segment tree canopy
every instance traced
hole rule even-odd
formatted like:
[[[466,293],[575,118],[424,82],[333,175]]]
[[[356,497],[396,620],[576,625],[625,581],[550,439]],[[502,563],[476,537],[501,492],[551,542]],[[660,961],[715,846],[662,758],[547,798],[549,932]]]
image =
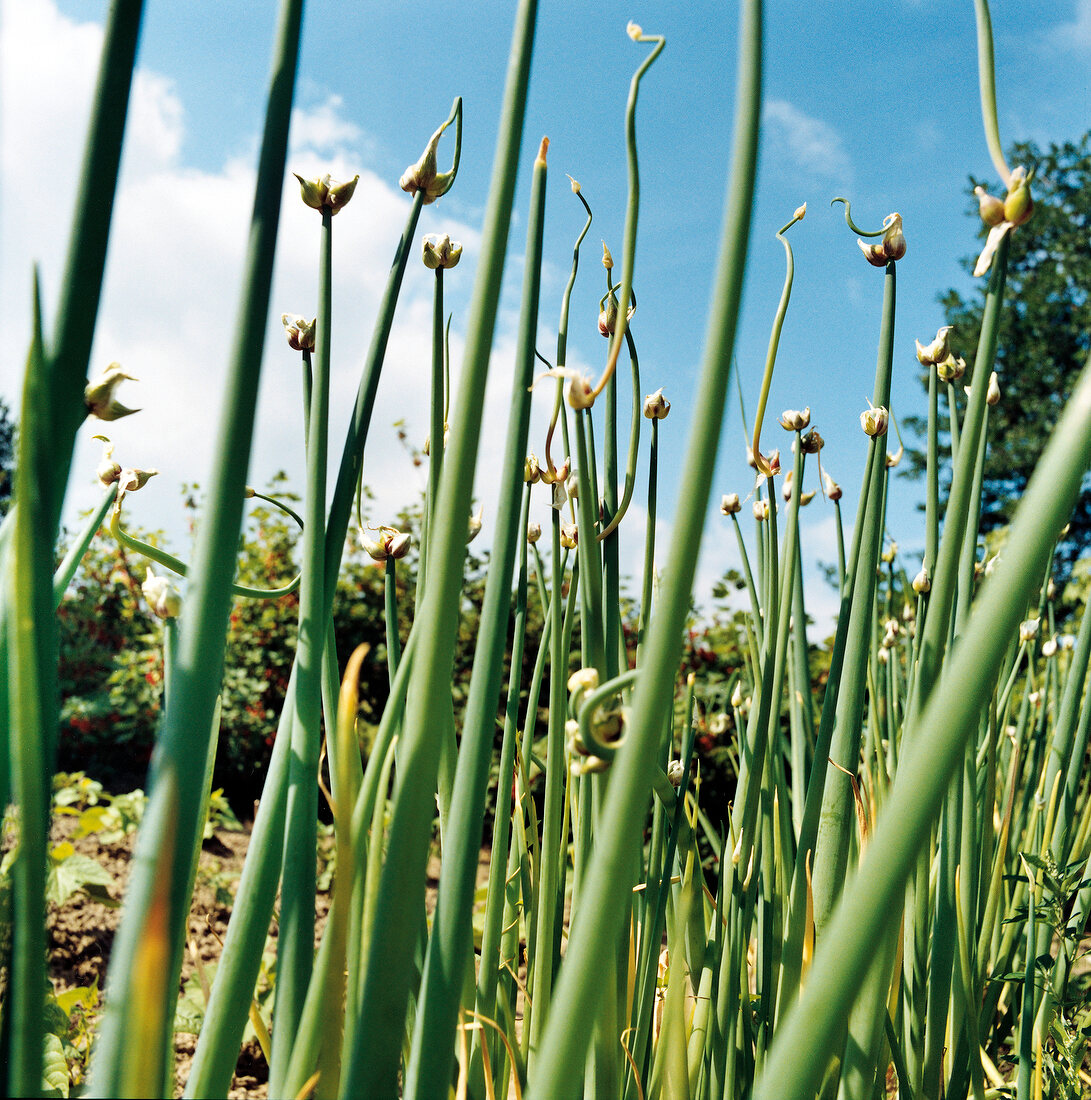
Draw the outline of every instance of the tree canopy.
[[[1009,164],[1033,169],[1032,193],[1036,204],[1032,219],[1011,235],[1007,283],[996,364],[1003,399],[989,414],[989,444],[984,475],[981,528],[986,532],[1008,524],[1054,426],[1091,351],[1091,131],[1077,141],[1051,146],[1044,152],[1032,143],[1017,143],[1009,150]],[[952,349],[967,361],[966,383],[972,378],[987,281],[982,279],[969,299],[953,288],[940,295],[946,323],[954,326],[950,339]],[[1066,575],[1075,559],[1091,549],[1091,485],[1085,485],[1067,534],[1059,549],[1060,565]],[[995,196],[1005,190],[994,180],[970,178],[969,193],[979,184]],[[924,452],[912,452],[910,472],[920,474],[924,469]],[[917,417],[910,425],[923,435],[928,425]],[[971,214],[979,222],[977,199],[972,200]],[[976,256],[963,261],[970,272]],[[965,403],[961,388],[955,400]]]

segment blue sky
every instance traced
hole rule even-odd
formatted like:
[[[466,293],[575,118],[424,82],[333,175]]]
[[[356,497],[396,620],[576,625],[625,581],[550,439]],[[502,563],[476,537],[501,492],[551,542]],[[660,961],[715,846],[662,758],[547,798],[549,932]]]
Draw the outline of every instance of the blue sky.
[[[827,444],[822,460],[852,500],[858,491],[866,445],[857,420],[873,385],[882,275],[867,265],[830,198],[849,196],[857,221],[876,227],[891,210],[903,215],[909,251],[900,266],[893,408],[898,417],[922,411],[913,339],[930,340],[942,319],[935,296],[947,287],[972,288],[958,261],[976,250],[975,222],[967,216],[966,177],[992,177],[979,111],[972,2],[835,3],[770,3],[766,29],[765,123],[749,267],[735,362],[752,412],[785,266],[774,231],[806,200],[809,216],[792,231],[797,276],[769,410],[808,406]],[[662,431],[661,517],[666,538],[696,381],[721,219],[732,120],[737,10],[729,3],[541,3],[523,160],[489,398],[488,434],[478,476],[487,519],[495,494],[489,471],[502,447],[506,368],[513,344],[530,165],[541,135],[551,137],[545,280],[539,346],[551,356],[560,297],[582,215],[564,173],[578,177],[595,212],[573,304],[570,362],[597,372],[605,347],[596,329],[601,237],[619,253],[626,195],[622,115],[629,81],[646,50],[624,34],[629,18],[668,38],[666,49],[643,83],[637,121],[643,185],[633,328],[640,349],[644,393],[663,386],[674,408]],[[140,380],[120,396],[145,411],[111,427],[122,463],[157,467],[162,475],[132,502],[133,520],[181,532],[179,484],[206,478],[234,310],[274,19],[274,4],[149,3],[94,368],[116,359]],[[463,263],[446,281],[457,358],[492,158],[513,13],[509,3],[355,5],[324,0],[307,7],[290,168],[303,174],[363,175],[357,197],[336,223],[333,440],[338,452],[382,282],[408,205],[396,182],[460,93],[466,102],[462,168],[453,192],[427,210],[419,232],[449,232],[467,246]],[[30,263],[42,263],[47,311],[55,301],[105,3],[70,0],[3,0],[0,10],[0,288],[14,335],[0,364],[0,395],[16,398],[26,343]],[[993,0],[1002,140],[1076,141],[1091,120],[1091,0],[1054,3]],[[377,494],[376,523],[418,491],[421,482],[390,427],[403,418],[415,443],[425,435],[430,275],[419,264],[410,268],[364,469]],[[303,468],[297,366],[275,324],[268,343],[251,481]],[[317,221],[287,194],[273,310],[313,313],[317,267]],[[736,404],[725,424],[699,579],[703,592],[737,559],[716,505],[721,492],[750,490]],[[898,484],[888,526],[903,548],[919,547],[918,486]],[[831,507],[818,499],[806,511],[805,551],[815,560],[835,557]],[[90,502],[97,444],[79,449],[69,509]],[[635,510],[625,536],[635,570],[644,517]],[[817,581],[810,586],[812,609],[828,613],[832,596]],[[539,399],[531,446],[540,452],[548,399]]]

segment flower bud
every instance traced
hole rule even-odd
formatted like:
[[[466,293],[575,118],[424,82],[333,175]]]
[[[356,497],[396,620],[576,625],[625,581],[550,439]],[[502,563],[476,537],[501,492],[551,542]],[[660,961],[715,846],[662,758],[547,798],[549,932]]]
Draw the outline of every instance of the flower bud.
[[[1000,402],[1001,396],[997,373],[994,370],[991,374],[986,397],[986,404],[994,408]]]
[[[387,550],[388,554],[391,559],[399,560],[403,558],[407,555],[411,545],[411,536],[408,532],[404,533],[391,532],[387,538]]]
[[[603,255],[601,261],[604,268],[608,271],[613,269],[614,263],[610,250],[604,241],[602,241]]]
[[[741,511],[741,503],[738,493],[732,493],[723,495],[721,505],[721,513],[726,516],[736,514]]]
[[[114,393],[123,380],[138,380],[121,370],[119,363],[115,362],[110,364],[99,378],[87,385],[84,392],[84,401],[89,414],[101,420],[112,421],[139,411],[125,406],[115,399]]]
[[[523,477],[524,483],[530,484],[534,484],[541,480],[542,474],[538,461],[535,455],[532,452],[525,460]]]
[[[384,562],[389,559],[400,559],[406,557],[411,544],[411,535],[390,527],[383,526],[378,529],[378,538],[372,538],[360,531],[360,540],[362,548],[377,562]]]
[[[1039,632],[1040,626],[1040,618],[1034,618],[1023,621],[1019,627],[1019,640],[1025,643],[1029,643],[1035,640]]]
[[[445,122],[433,134],[419,160],[405,170],[399,181],[400,188],[410,194],[416,194],[419,190],[424,193],[423,204],[430,204],[447,192],[454,183],[454,172],[439,173],[436,155],[439,141],[450,122]]]
[[[671,408],[670,402],[663,397],[663,391],[661,387],[656,393],[646,396],[644,401],[643,414],[646,418],[653,420],[662,420],[666,418]]]
[[[939,329],[933,341],[927,346],[922,345],[919,340],[915,341],[917,358],[922,365],[935,365],[943,361],[951,354],[948,339],[949,334],[953,326],[945,325]]]
[[[743,705],[743,693],[741,685],[741,680],[735,682],[735,684],[731,698],[732,707],[737,709]]]
[[[108,486],[118,481],[121,473],[121,467],[112,457],[114,449],[112,442],[104,436],[96,434],[93,438],[102,442],[104,446],[102,458],[96,470],[96,475],[98,479],[104,486]]]
[[[578,499],[579,495],[579,479],[578,472],[574,472],[565,480],[565,490],[569,499]]]
[[[891,469],[897,467],[904,456],[904,446],[899,442],[899,449],[895,452],[886,454],[885,459],[885,464],[886,468]]]
[[[146,578],[141,587],[144,596],[154,614],[163,619],[177,617],[181,609],[181,597],[175,586],[168,578],[155,575],[150,565],[147,570]]]
[[[316,318],[308,322],[301,316],[284,313],[281,317],[281,322],[285,329],[286,336],[291,349],[299,351],[309,351],[314,349],[315,343]]]
[[[1019,166],[1012,170],[1007,196],[1003,204],[1004,220],[1015,226],[1020,226],[1030,219],[1033,213],[1034,205],[1030,192],[1026,170],[1023,166]]]
[[[754,518],[759,521],[763,521],[768,517],[769,506],[767,500],[757,500],[753,502],[752,509]]]
[[[823,471],[823,478],[826,497],[835,502],[840,500],[843,494],[843,490],[832,478],[829,474]]]
[[[571,674],[567,682],[567,689],[570,695],[580,694],[595,690],[599,685],[600,681],[598,671],[593,667],[582,668]]]
[[[881,559],[883,563],[890,564],[894,561],[898,551],[898,546],[896,542],[892,542],[889,546],[881,552]]]
[[[594,403],[594,388],[590,380],[584,376],[572,378],[568,390],[567,399],[570,406],[577,411],[590,408]]]
[[[817,430],[812,428],[809,432],[801,436],[801,449],[804,454],[818,454],[826,443]]]
[[[531,544],[538,542],[541,537],[542,531],[541,525],[536,522],[529,522],[527,530],[527,541]]]
[[[477,513],[469,518],[468,525],[467,543],[472,542],[481,531],[483,518],[483,504],[480,505]]]
[[[952,382],[961,379],[966,371],[966,363],[964,358],[954,356],[952,352],[942,361],[936,364],[936,369],[939,380],[946,382]]]
[[[810,411],[809,407],[801,411],[799,410],[785,410],[779,420],[779,422],[784,429],[788,431],[801,431],[807,428],[810,422]]]
[[[430,270],[454,268],[460,260],[463,248],[460,242],[452,242],[448,234],[441,235],[426,235],[423,240],[423,262]]]
[[[628,21],[626,29],[626,32],[631,39],[635,41],[639,40],[643,34],[643,31],[641,26],[632,21]]]
[[[887,262],[900,260],[906,252],[906,243],[902,229],[902,219],[899,213],[891,213],[884,221],[884,232],[879,243],[868,244],[858,238],[858,244],[870,264],[879,267],[885,267]]]
[[[666,774],[668,780],[672,786],[676,787],[680,786],[685,773],[684,767],[681,761],[677,759],[673,759],[667,763]]]
[[[1041,653],[1043,657],[1048,658],[1055,656],[1059,647],[1056,637],[1052,637],[1043,642],[1041,649]]]
[[[1003,201],[987,192],[981,185],[974,187],[974,193],[979,199],[979,212],[983,223],[991,228],[997,226],[1004,221],[1004,205]]]
[[[730,722],[727,714],[721,711],[715,715],[710,719],[708,724],[709,732],[716,736],[720,736],[724,734],[728,731]]]
[[[137,491],[143,488],[152,477],[158,474],[157,469],[145,470],[134,468],[127,468],[120,472],[118,480],[119,493]]]
[[[919,595],[929,593],[931,585],[929,573],[926,567],[922,566],[922,568],[914,578],[912,582],[912,587],[914,592]]]
[[[359,179],[359,174],[346,183],[335,184],[328,174],[320,179],[306,180],[297,174],[293,173],[300,184],[302,201],[309,207],[331,215],[337,214],[351,199]]]
[[[561,523],[560,540],[561,546],[565,549],[571,550],[576,548],[578,543],[578,526],[574,523]]]
[[[869,409],[860,414],[861,425],[865,433],[871,437],[875,437],[887,434],[889,411],[884,407],[869,406]]]

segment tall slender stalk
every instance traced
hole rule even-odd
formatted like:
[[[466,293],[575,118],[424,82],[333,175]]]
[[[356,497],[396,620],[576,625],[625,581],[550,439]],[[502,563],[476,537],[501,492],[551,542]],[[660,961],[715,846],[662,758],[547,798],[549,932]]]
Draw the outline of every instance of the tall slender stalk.
[[[127,1071],[126,1032],[139,996],[137,962],[151,922],[159,920],[165,902],[168,939],[164,980],[172,988],[179,972],[189,898],[183,895],[190,854],[199,840],[197,813],[202,770],[192,768],[191,760],[204,758],[221,677],[222,641],[227,625],[237,540],[240,527],[268,307],[302,14],[302,0],[285,0],[280,15],[239,317],[230,359],[226,399],[209,494],[209,518],[200,528],[177,659],[174,689],[163,722],[152,766],[150,797],[138,840],[125,915],[112,951],[110,988],[92,1076],[92,1088],[103,1095],[131,1095],[135,1090]],[[166,1049],[150,1052],[165,1067]],[[161,884],[169,884],[169,895],[161,895]]]
[[[411,968],[423,896],[423,873],[427,857],[440,748],[431,717],[448,708],[461,569],[455,567],[465,553],[466,525],[482,416],[482,407],[513,199],[518,151],[522,134],[536,10],[535,0],[523,0],[518,10],[482,249],[468,326],[464,369],[451,436],[451,452],[445,460],[431,541],[432,558],[444,562],[444,569],[434,572],[416,619],[422,642],[413,667],[404,727],[403,757],[375,921],[382,934],[372,937],[350,1061],[345,1069],[343,1091],[365,1080],[377,1096],[395,1095]]]
[[[599,819],[603,825],[585,887],[586,908],[572,934],[538,1058],[540,1070],[530,1078],[530,1094],[534,1099],[571,1093],[556,1068],[581,1064],[598,1002],[605,991],[595,979],[601,952],[613,949],[627,905],[638,842],[656,761],[654,750],[673,700],[673,677],[681,651],[682,627],[688,608],[700,539],[692,537],[674,541],[658,610],[650,626],[643,674],[633,698],[633,723],[613,765],[613,773]],[[751,0],[743,6],[736,125],[731,180],[717,280],[691,440],[683,470],[686,491],[679,499],[675,520],[676,530],[695,532],[702,530],[724,408],[728,374],[722,367],[731,360],[748,241],[757,157],[761,91],[761,0]]]

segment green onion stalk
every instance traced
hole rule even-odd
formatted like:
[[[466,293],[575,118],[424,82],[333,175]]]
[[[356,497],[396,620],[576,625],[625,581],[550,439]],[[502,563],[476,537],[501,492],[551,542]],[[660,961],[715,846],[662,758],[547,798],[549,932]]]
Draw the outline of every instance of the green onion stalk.
[[[16,802],[22,815],[21,852],[13,871],[13,946],[9,1003],[4,1008],[4,1034],[8,1056],[5,1078],[10,1095],[34,1095],[41,1089],[44,1034],[40,992],[46,983],[44,895],[50,783],[55,751],[49,731],[56,729],[56,637],[51,594],[45,595],[77,431],[89,411],[82,398],[104,276],[107,247],[143,6],[141,0],[118,0],[109,15],[82,167],[74,221],[60,294],[57,330],[47,348],[35,275],[34,316],[20,433],[31,437],[19,445],[22,476],[17,478],[15,506],[0,543],[0,560],[5,575],[15,580],[0,587],[0,652],[4,686],[0,691],[1,713],[7,716],[8,746],[0,756],[0,798]],[[11,625],[9,611],[23,618],[18,627]]]
[[[266,325],[302,10],[299,0],[286,0],[280,16],[241,305],[229,367],[226,399],[209,500],[209,519],[201,526],[180,634],[172,695],[164,714],[151,770],[149,801],[138,839],[125,914],[114,945],[109,978],[110,988],[92,1075],[92,1090],[104,1096],[160,1094],[168,1075],[170,1021],[165,1018],[179,975],[189,901],[186,889],[193,850],[199,844],[202,768],[192,768],[193,759],[205,760],[219,688],[235,558]],[[136,1038],[130,1031],[136,1021],[149,1032]]]
[[[537,325],[545,203],[547,138],[543,140],[534,166],[519,336],[500,499],[497,510],[497,537],[494,541],[470,683],[448,828],[444,838],[444,865],[419,993],[412,1049],[406,1071],[404,1096],[431,1096],[436,1081],[448,1078],[455,1054],[451,1045],[442,1040],[454,1030],[466,967],[472,963],[473,938],[470,918],[482,833],[485,796],[495,728],[495,706],[501,680],[517,540],[521,538],[521,502],[530,414],[530,393],[534,364],[534,337]]]
[[[349,1095],[364,1080],[375,1095],[395,1096],[411,978],[421,922],[424,879],[441,747],[433,718],[450,707],[450,685],[462,572],[456,565],[463,560],[490,351],[500,289],[524,117],[536,4],[525,0],[518,10],[482,249],[468,325],[465,358],[450,454],[445,457],[430,548],[433,562],[443,562],[443,569],[430,569],[429,587],[417,612],[415,633],[421,638],[410,679],[400,753],[398,782],[392,813],[387,853],[364,972],[362,996],[343,1077],[342,1094]]]
[[[588,900],[573,931],[537,1058],[538,1068],[531,1071],[528,1094],[535,1099],[574,1094],[577,1074],[558,1074],[557,1067],[581,1064],[604,989],[596,977],[602,953],[615,951],[628,903],[655,766],[657,744],[673,704],[673,684],[695,570],[699,538],[675,539],[657,612],[649,628],[645,663],[632,703],[633,720],[617,757],[598,821],[602,823],[583,896]],[[728,371],[741,292],[756,169],[761,90],[761,4],[753,0],[743,6],[735,150],[724,234],[701,383],[681,494],[675,519],[676,531],[701,531],[723,415]]]
[[[967,628],[944,663],[944,672],[904,742],[898,775],[866,855],[846,888],[827,928],[826,945],[818,950],[802,996],[781,1028],[755,1092],[755,1100],[800,1100],[813,1095],[823,1075],[831,1045],[871,961],[873,945],[885,928],[931,828],[969,737],[978,729],[978,717],[1001,668],[1010,635],[1015,630],[1078,493],[1083,473],[1091,459],[1091,365],[1083,371],[1067,408],[1037,468],[1015,518],[1004,555],[980,595]]]
[[[856,772],[859,755],[867,665],[871,644],[871,625],[882,531],[882,504],[886,470],[886,423],[881,424],[889,399],[893,361],[894,321],[896,297],[896,259],[890,258],[885,264],[883,301],[874,391],[875,408],[880,412],[869,417],[869,423],[882,430],[869,430],[870,439],[868,468],[869,484],[858,568],[854,571],[852,605],[843,667],[840,672],[835,724],[828,756],[840,767],[827,772],[816,844],[813,881],[815,933],[818,940],[822,938],[828,918],[843,885],[847,866],[850,831],[854,820],[849,775]],[[852,222],[849,204],[845,201],[845,217],[850,228],[864,235]]]
[[[288,784],[277,957],[277,979],[270,1086],[273,1095],[281,1092],[313,967],[316,875],[317,784],[321,738],[321,699],[323,658],[327,637],[325,609],[324,544],[326,497],[332,320],[333,217],[338,208],[326,201],[321,207],[318,309],[307,437],[307,472],[296,666],[297,671]]]

